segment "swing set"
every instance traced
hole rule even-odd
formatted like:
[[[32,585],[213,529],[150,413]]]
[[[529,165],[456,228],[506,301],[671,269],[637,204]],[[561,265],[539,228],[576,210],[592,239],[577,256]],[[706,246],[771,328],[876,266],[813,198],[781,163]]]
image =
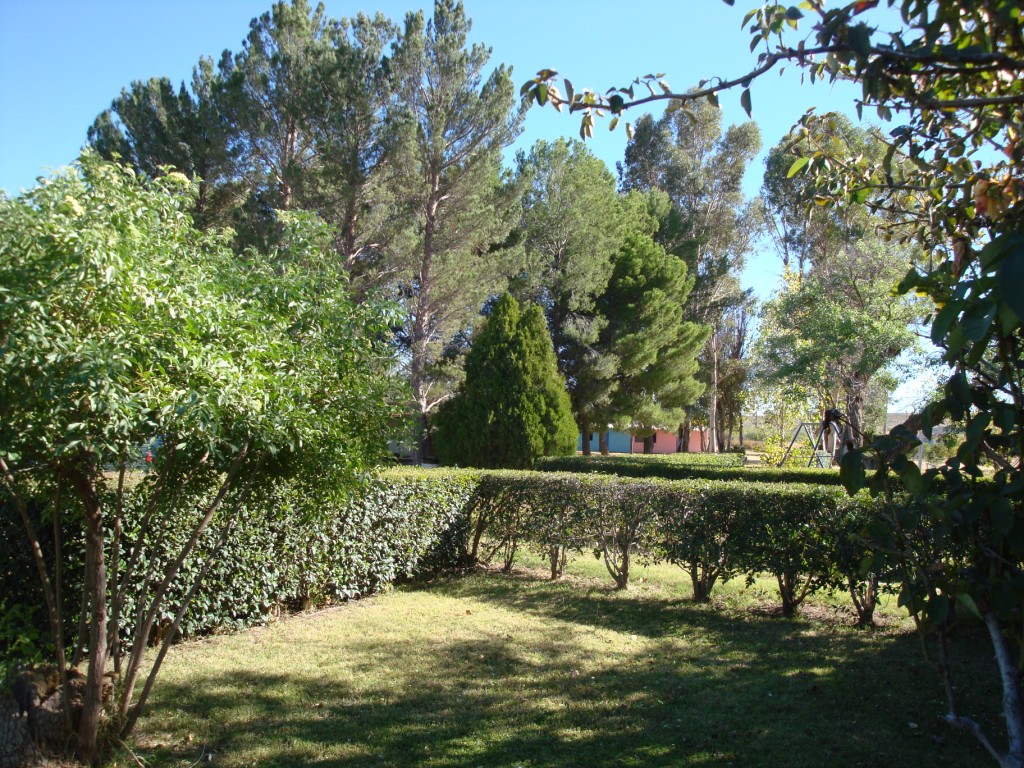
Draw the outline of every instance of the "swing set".
[[[845,420],[839,409],[829,409],[825,411],[823,420],[819,423],[811,422],[803,422],[796,428],[789,446],[778,466],[782,468],[791,455],[801,458],[807,457],[807,467],[829,468],[838,463],[839,455],[842,439],[838,424]],[[803,435],[807,441],[799,446],[796,445]],[[797,447],[797,453],[793,454],[794,447]]]

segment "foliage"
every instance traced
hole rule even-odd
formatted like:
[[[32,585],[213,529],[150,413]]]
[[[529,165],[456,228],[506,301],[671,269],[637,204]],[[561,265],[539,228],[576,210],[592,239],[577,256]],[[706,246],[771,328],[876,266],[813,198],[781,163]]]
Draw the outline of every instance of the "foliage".
[[[702,351],[700,381],[705,385],[701,401],[691,410],[690,417],[708,427],[710,452],[717,452],[722,441],[720,406],[724,397],[733,399],[744,345],[731,343],[728,337],[734,314],[750,301],[740,287],[738,278],[746,253],[750,250],[757,204],[745,204],[741,186],[744,172],[761,146],[757,125],[751,122],[723,130],[720,110],[704,103],[689,112],[667,113],[657,121],[646,115],[640,119],[626,147],[624,163],[618,165],[624,189],[650,191],[659,225],[655,238],[668,252],[684,260],[694,285],[684,312],[685,319],[710,328]]]
[[[707,328],[684,319],[684,309],[693,284],[683,261],[667,253],[648,236],[634,233],[627,236],[615,258],[609,286],[598,301],[598,307],[609,323],[602,334],[602,344],[618,359],[619,369],[609,408],[611,420],[621,424],[634,435],[647,437],[657,428],[673,428],[683,419],[683,409],[694,401],[703,389],[694,376],[697,370],[696,356],[707,335]]]
[[[837,471],[803,467],[742,466],[742,456],[737,454],[721,454],[731,460],[723,462],[678,460],[688,454],[649,457],[639,455],[631,456],[606,456],[553,458],[545,459],[538,464],[538,468],[547,471],[599,474],[614,474],[626,477],[678,480],[691,479],[731,480],[764,483],[798,483],[832,485],[841,485],[841,479]],[[693,454],[692,458],[703,458],[706,454]]]
[[[788,171],[807,146],[825,145],[830,156],[844,162],[858,156],[879,163],[886,154],[886,144],[878,133],[855,128],[845,116],[830,114],[818,128],[827,135],[804,136],[798,131],[784,137],[769,155],[765,177],[765,203],[773,215],[776,244],[784,260],[783,288],[763,308],[764,331],[759,340],[759,354],[769,382],[787,389],[800,388],[817,392],[816,413],[833,407],[843,410],[852,430],[844,440],[859,445],[862,434],[869,431],[865,412],[871,388],[885,379],[885,370],[901,353],[915,345],[914,325],[922,312],[920,302],[907,297],[895,298],[890,295],[914,257],[912,250],[879,235],[878,228],[887,222],[883,216],[870,214],[865,206],[852,201],[833,206],[822,205],[806,175],[789,176]]]
[[[102,678],[109,656],[125,676],[116,706],[123,729],[130,730],[159,668],[159,657],[137,702],[133,698],[146,644],[170,586],[206,531],[219,541],[228,536],[247,497],[259,498],[277,477],[302,476],[305,488],[340,490],[353,483],[357,471],[378,456],[387,407],[386,351],[379,341],[389,319],[380,304],[351,305],[343,277],[320,250],[326,238],[317,223],[295,216],[280,249],[261,260],[239,260],[217,235],[198,233],[186,212],[190,182],[180,173],[142,182],[132,172],[85,153],[76,168],[14,199],[0,199],[0,332],[4,388],[0,403],[0,474],[9,509],[17,511],[32,545],[62,671],[64,666],[60,608],[45,564],[28,508],[30,498],[46,505],[46,515],[72,519],[85,535],[85,621],[76,641],[74,661],[88,648],[88,676],[78,746],[85,759],[97,758]],[[129,493],[146,498],[139,534],[157,536],[180,525],[192,527],[165,571],[147,570],[154,593],[131,630],[132,650],[122,670],[118,627],[128,587],[150,564],[141,559],[142,537],[124,527]],[[153,470],[137,487],[126,487],[127,467],[155,437],[161,441]],[[106,557],[107,544],[131,563],[119,572],[119,557]],[[197,585],[214,560],[215,549],[192,581]]]
[[[444,352],[451,341],[475,322],[484,299],[501,292],[508,277],[517,270],[515,250],[504,246],[518,214],[518,191],[504,183],[500,173],[501,153],[519,134],[522,115],[515,108],[509,69],[502,64],[484,76],[491,50],[480,43],[467,44],[471,24],[459,0],[435,0],[432,18],[426,22],[422,12],[408,14],[388,62],[396,76],[392,117],[398,130],[393,183],[394,195],[406,205],[413,218],[413,239],[394,266],[397,288],[407,299],[407,322],[401,340],[409,351],[414,414],[424,438],[427,416],[452,394]]]
[[[596,298],[605,292],[612,270],[612,262],[630,223],[625,206],[616,194],[614,179],[603,162],[588,151],[581,142],[559,140],[553,143],[538,141],[528,155],[517,154],[517,174],[523,197],[522,233],[526,257],[523,270],[513,281],[511,290],[520,298],[528,298],[544,308],[561,373],[566,377],[573,409],[582,432],[589,433],[594,412],[607,406],[618,362],[612,353],[596,343],[607,321],[596,309]]]
[[[857,203],[882,214],[921,248],[923,258],[900,285],[900,292],[918,292],[934,301],[930,333],[952,371],[942,399],[923,419],[926,428],[947,413],[968,423],[965,444],[943,469],[921,476],[902,452],[916,443],[911,429],[875,440],[870,450],[879,467],[871,486],[886,499],[888,532],[879,539],[902,565],[909,607],[940,630],[940,665],[949,706],[948,722],[971,731],[1001,766],[1024,766],[1024,697],[1019,686],[1024,629],[1018,608],[1022,600],[1020,573],[1024,450],[1024,396],[1020,379],[1024,224],[1021,179],[1024,174],[1024,58],[1019,54],[1024,22],[1019,3],[1000,0],[972,4],[889,0],[884,4],[900,13],[898,29],[871,23],[878,2],[856,2],[829,9],[814,0],[798,6],[766,4],[747,14],[752,51],[763,45],[756,67],[735,79],[703,81],[697,90],[678,95],[666,83],[661,94],[654,92],[659,76],[647,75],[634,82],[651,88],[651,99],[635,99],[633,87],[608,90],[607,94],[553,90],[554,70],[543,70],[521,90],[539,102],[583,112],[582,134],[591,134],[597,110],[608,109],[615,117],[632,104],[663,98],[678,110],[703,97],[716,103],[719,90],[740,86],[743,105],[750,111],[752,81],[782,63],[793,62],[815,80],[849,79],[861,83],[863,96],[857,108],[874,108],[882,119],[899,118],[880,164],[868,157],[836,158],[821,141],[794,161],[786,175],[809,172],[822,205]],[[961,714],[948,668],[945,622],[953,598],[984,617],[1001,677],[1008,745],[998,748],[976,721]],[[890,486],[891,470],[911,493],[926,492],[939,476],[945,479],[948,497],[921,516],[896,503]],[[972,568],[939,570],[909,544],[918,538],[938,542],[938,552],[951,554],[962,544],[969,546]],[[974,492],[981,454],[998,464],[994,490]],[[851,489],[865,484],[861,454],[853,452],[844,468]],[[798,28],[806,10],[817,18],[811,35],[792,45],[784,32]],[[808,115],[802,122],[808,138],[830,134],[827,120]]]
[[[466,380],[454,397],[443,405],[435,419],[435,444],[439,459],[443,464],[495,468],[529,468],[543,455],[566,455],[574,452],[576,432],[564,383],[558,371],[548,331],[539,307],[529,304],[521,314],[518,302],[507,293],[497,303],[466,357]]]
[[[222,116],[218,98],[219,86],[212,62],[204,57],[194,69],[190,88],[183,83],[176,92],[168,78],[152,78],[146,82],[134,81],[113,100],[110,107],[98,116],[88,131],[88,142],[102,157],[119,160],[152,179],[160,175],[163,167],[170,166],[197,182],[198,188],[192,211],[195,224],[200,229],[242,224],[237,217],[247,193],[234,176],[234,158],[229,146],[228,126]]]

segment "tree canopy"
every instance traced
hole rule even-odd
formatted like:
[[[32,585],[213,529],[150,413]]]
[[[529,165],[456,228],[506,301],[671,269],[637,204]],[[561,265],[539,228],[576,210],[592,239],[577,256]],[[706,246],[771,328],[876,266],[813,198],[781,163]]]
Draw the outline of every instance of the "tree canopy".
[[[117,711],[127,732],[144,704],[163,655],[155,663],[140,696],[135,695],[153,623],[165,609],[166,592],[206,529],[227,530],[243,500],[278,480],[300,476],[312,493],[341,492],[381,455],[383,427],[389,414],[389,350],[381,341],[391,317],[379,303],[352,304],[342,270],[324,251],[331,238],[307,214],[290,217],[281,245],[265,259],[238,260],[221,235],[198,232],[186,211],[196,188],[179,172],[148,180],[86,152],[76,167],[15,199],[0,197],[0,369],[5,384],[0,395],[0,484],[17,509],[36,557],[61,666],[65,672],[60,611],[27,509],[28,500],[46,503],[48,515],[79,521],[86,540],[86,584],[88,672],[78,736],[79,753],[88,761],[96,759],[105,673],[112,658],[121,671],[122,641],[132,647],[118,691]],[[119,550],[136,563],[141,540],[119,539],[126,492],[125,473],[146,445],[158,437],[162,445],[153,473],[131,491],[150,506],[139,537],[163,535],[160,519],[181,521],[189,534],[165,572],[152,573],[150,604],[142,606],[131,638],[118,636],[118,606],[128,580],[142,574],[109,572]],[[200,563],[216,556],[216,550],[202,552]]]

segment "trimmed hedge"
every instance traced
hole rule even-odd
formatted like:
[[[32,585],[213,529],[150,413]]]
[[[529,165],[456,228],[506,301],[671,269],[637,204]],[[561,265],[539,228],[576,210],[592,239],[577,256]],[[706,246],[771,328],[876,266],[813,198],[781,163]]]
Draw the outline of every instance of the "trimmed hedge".
[[[224,628],[237,629],[265,622],[283,607],[296,608],[375,593],[402,579],[456,565],[467,551],[468,511],[479,478],[473,473],[433,471],[428,473],[393,470],[369,479],[359,497],[347,503],[335,502],[314,509],[298,489],[285,486],[243,508],[182,620],[180,634],[188,638]],[[9,509],[3,509],[0,573],[4,579],[5,614],[16,608],[33,618],[33,627],[24,629],[34,637],[50,637],[37,576],[18,517]],[[83,541],[70,538],[64,540],[65,628],[70,641],[75,630],[82,571]],[[216,543],[212,531],[204,536],[195,556],[186,561],[170,590],[163,614],[158,617],[157,632],[169,625],[191,583]],[[158,542],[144,547],[143,561],[160,568],[189,530],[184,514],[162,527]],[[145,583],[141,573],[127,593],[119,623],[126,629],[131,623]],[[0,660],[18,654],[9,632],[0,633]],[[126,541],[137,535],[131,524],[142,515],[127,504]],[[52,559],[51,536],[44,538],[45,554]],[[48,526],[37,526],[41,535],[47,534]]]
[[[593,552],[602,557],[618,588],[626,588],[634,560],[675,562],[690,575],[696,600],[708,600],[717,581],[740,574],[772,573],[778,579],[784,612],[791,615],[805,595],[824,586],[845,587],[862,597],[878,588],[866,589],[858,570],[868,553],[858,536],[874,519],[874,503],[866,494],[851,499],[838,487],[698,479],[624,478],[605,473],[390,469],[368,480],[358,498],[310,509],[310,500],[294,487],[279,488],[261,502],[246,507],[214,559],[214,565],[182,621],[181,635],[195,636],[221,628],[239,628],[264,622],[283,606],[293,608],[367,595],[417,574],[500,557],[504,567],[511,568],[521,547],[529,547],[549,560],[552,578],[560,576],[569,552]],[[45,614],[40,607],[34,571],[12,514],[4,518],[5,547],[0,548],[0,574],[4,574],[6,609],[32,613],[45,636]],[[187,561],[166,604],[166,626],[201,563]],[[80,583],[81,541],[65,540],[65,585]],[[126,602],[121,624],[126,625],[141,596],[138,584]],[[159,565],[170,550],[150,547],[144,558]],[[70,636],[76,611],[68,589],[65,615]],[[182,522],[178,532],[163,530],[160,540],[169,544],[186,532]],[[208,536],[200,550],[210,552],[216,543]],[[869,622],[872,604],[857,611]]]
[[[540,471],[594,474],[612,474],[624,477],[681,480],[697,479],[765,483],[809,484],[841,486],[838,470],[830,469],[751,466],[742,466],[742,456],[739,463],[721,463],[714,461],[693,461],[692,458],[703,456],[733,458],[739,454],[672,454],[664,456],[583,456],[546,458],[537,464]],[[692,457],[689,459],[679,459],[675,457]]]

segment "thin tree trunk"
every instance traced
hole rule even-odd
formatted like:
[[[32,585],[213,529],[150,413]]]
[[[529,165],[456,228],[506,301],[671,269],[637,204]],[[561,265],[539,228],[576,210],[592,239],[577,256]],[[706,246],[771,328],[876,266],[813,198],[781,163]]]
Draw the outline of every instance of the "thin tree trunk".
[[[180,552],[175,560],[167,570],[153,597],[141,626],[136,627],[134,636],[119,707],[119,715],[126,717],[138,678],[143,654],[154,622],[165,595],[184,562],[194,549],[200,537],[210,522],[235,480],[248,453],[249,443],[245,442],[233,461],[216,496],[207,508],[203,517]]]
[[[718,453],[718,437],[717,430],[718,408],[718,350],[716,329],[713,329],[709,339],[709,347],[711,355],[712,369],[712,376],[710,398],[708,453]]]
[[[100,757],[98,738],[103,711],[102,691],[107,653],[106,648],[107,636],[106,575],[104,554],[105,538],[102,511],[93,479],[80,470],[74,470],[67,473],[68,480],[83,503],[86,526],[86,550],[93,553],[90,564],[91,572],[91,601],[87,674],[78,733],[78,754],[83,761],[96,764]]]
[[[426,372],[428,361],[428,345],[430,329],[430,301],[432,292],[434,239],[437,225],[437,211],[440,200],[440,179],[434,176],[431,193],[426,205],[422,255],[418,277],[418,291],[411,343],[412,352],[411,373],[413,393],[417,410],[418,444],[416,455],[416,463],[421,465],[425,457],[426,441],[426,423],[428,403]]]
[[[37,570],[39,574],[56,653],[56,658],[61,679],[66,722],[70,729],[70,710],[67,704],[67,667],[64,643],[64,635],[53,586],[48,574],[42,549],[35,528],[30,519],[24,499],[18,492],[13,474],[2,457],[0,457],[0,475],[8,489],[23,524]]]
[[[608,435],[607,430],[600,432],[599,439],[599,445],[600,453],[603,457],[609,455],[608,439]]]
[[[590,429],[590,419],[586,416],[581,416],[580,421],[582,452],[584,456],[591,456],[591,451],[590,438],[591,434]]]

